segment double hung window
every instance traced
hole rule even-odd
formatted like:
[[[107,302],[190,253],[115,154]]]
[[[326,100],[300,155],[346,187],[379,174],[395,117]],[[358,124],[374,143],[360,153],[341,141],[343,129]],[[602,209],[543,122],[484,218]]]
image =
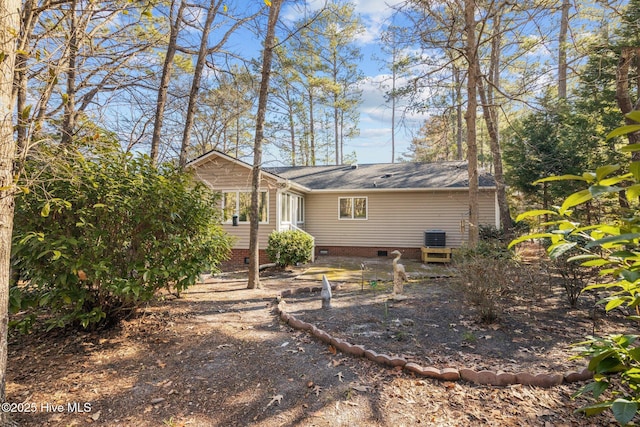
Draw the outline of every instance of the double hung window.
[[[222,203],[223,207],[223,222],[231,222],[234,215],[238,215],[238,223],[248,223],[251,204],[251,192],[243,191],[225,191],[223,194],[223,199]],[[259,194],[259,223],[268,223],[268,193],[262,190]]]
[[[344,220],[366,220],[368,217],[368,201],[367,197],[339,197],[339,219]]]

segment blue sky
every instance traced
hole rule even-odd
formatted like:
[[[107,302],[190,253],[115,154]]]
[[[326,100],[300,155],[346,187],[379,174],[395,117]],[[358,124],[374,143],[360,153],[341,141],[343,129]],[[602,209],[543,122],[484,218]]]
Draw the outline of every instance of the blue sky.
[[[384,101],[384,90],[380,86],[391,77],[380,69],[385,66],[379,61],[374,59],[374,55],[379,58],[385,57],[380,48],[380,35],[389,23],[393,10],[388,6],[404,2],[401,0],[361,0],[352,2],[355,6],[355,11],[360,15],[366,30],[357,41],[363,55],[363,60],[359,67],[366,77],[362,85],[362,103],[360,107],[360,136],[348,141],[344,149],[345,154],[355,151],[358,163],[391,163],[391,108]],[[411,139],[410,133],[403,129],[396,129],[396,160],[401,153],[406,151]],[[290,5],[282,9],[281,18],[286,21],[297,19],[294,8]],[[411,116],[407,121],[411,130],[416,130],[425,118],[421,116]],[[305,3],[310,10],[316,10],[323,5],[324,0],[309,0]]]

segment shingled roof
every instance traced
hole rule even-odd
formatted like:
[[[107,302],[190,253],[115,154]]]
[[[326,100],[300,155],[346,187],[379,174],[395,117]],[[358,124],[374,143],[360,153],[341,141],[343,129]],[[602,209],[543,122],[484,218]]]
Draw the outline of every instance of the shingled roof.
[[[313,190],[347,190],[380,189],[440,189],[447,188],[454,189],[469,188],[467,162],[414,163],[410,162],[396,163],[329,166],[266,167],[264,170]],[[492,176],[483,170],[479,170],[479,187],[495,188],[495,182]]]

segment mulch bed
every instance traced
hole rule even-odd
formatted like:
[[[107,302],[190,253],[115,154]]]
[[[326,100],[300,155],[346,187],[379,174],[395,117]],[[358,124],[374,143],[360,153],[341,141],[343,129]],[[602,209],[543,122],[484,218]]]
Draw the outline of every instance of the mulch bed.
[[[185,292],[181,299],[158,301],[117,328],[93,333],[68,331],[38,332],[25,336],[14,336],[10,341],[7,392],[9,402],[34,405],[35,411],[13,414],[22,426],[162,426],[275,426],[404,425],[463,426],[471,425],[546,426],[610,425],[612,417],[606,413],[590,419],[574,411],[587,402],[569,398],[582,384],[566,384],[548,389],[519,385],[500,387],[426,379],[401,370],[384,367],[363,358],[350,357],[280,321],[276,311],[276,295],[283,289],[312,285],[283,274],[264,278],[265,290],[247,290],[243,275],[212,279]],[[594,330],[601,333],[617,328],[618,317],[598,315],[595,324],[589,317],[593,311],[589,300],[576,311],[568,310],[556,291],[538,300],[511,300],[498,323],[491,325],[476,323],[473,308],[448,290],[446,278],[406,285],[406,301],[390,302],[388,289],[360,289],[360,284],[346,285],[334,294],[332,310],[322,311],[318,294],[299,294],[287,299],[290,312],[352,342],[439,366],[459,365],[508,369],[565,370],[577,362],[568,361],[569,343]]]

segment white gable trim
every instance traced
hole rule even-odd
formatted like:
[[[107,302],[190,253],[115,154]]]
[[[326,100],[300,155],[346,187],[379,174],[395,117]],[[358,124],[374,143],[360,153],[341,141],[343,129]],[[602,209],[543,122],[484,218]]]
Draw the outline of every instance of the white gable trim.
[[[196,169],[212,161],[216,158],[221,158],[234,164],[238,165],[252,171],[253,166],[248,163],[216,150],[213,150],[187,163],[186,168]],[[297,183],[261,169],[261,175],[268,177],[280,184],[286,189],[293,188],[303,192],[309,192],[310,189]]]

